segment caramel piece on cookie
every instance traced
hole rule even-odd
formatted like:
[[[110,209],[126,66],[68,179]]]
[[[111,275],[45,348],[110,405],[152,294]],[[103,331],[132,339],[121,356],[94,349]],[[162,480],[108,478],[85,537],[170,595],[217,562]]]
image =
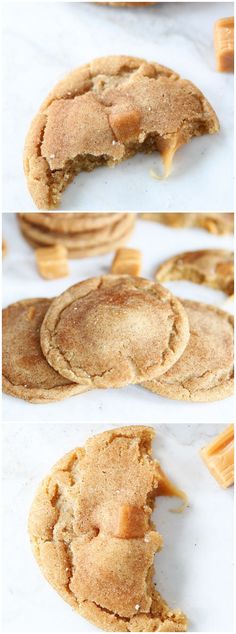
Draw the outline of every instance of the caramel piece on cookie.
[[[39,248],[35,250],[35,255],[39,273],[44,278],[49,280],[69,276],[69,269],[67,255],[67,250],[64,246],[60,244],[54,245],[56,246]]]
[[[215,24],[214,31],[214,40],[216,56],[216,67],[218,72],[234,72],[234,17],[233,17],[219,19]]]
[[[120,275],[125,274],[135,276],[139,276],[141,272],[141,263],[142,265],[141,253],[139,250],[130,248],[120,248],[116,253],[114,259],[112,263],[111,272],[114,274],[118,274]]]
[[[61,459],[55,466],[39,487],[32,505],[29,520],[29,533],[34,554],[43,574],[56,591],[82,616],[103,630],[110,632],[185,632],[187,628],[187,617],[178,609],[169,607],[156,589],[153,580],[153,567],[155,554],[161,550],[163,542],[162,537],[155,529],[151,516],[159,486],[159,465],[152,456],[151,443],[154,434],[151,428],[143,426],[128,426],[107,431],[89,438],[83,448],[76,448]]]
[[[148,519],[147,512],[144,511],[144,509],[136,506],[125,504],[119,508],[117,526],[115,531],[114,536],[123,539],[139,538],[143,537],[148,529]]]
[[[118,141],[125,142],[130,141],[134,138],[138,136],[140,132],[140,126],[141,116],[140,112],[136,110],[121,112],[117,112],[109,115],[109,122]]]

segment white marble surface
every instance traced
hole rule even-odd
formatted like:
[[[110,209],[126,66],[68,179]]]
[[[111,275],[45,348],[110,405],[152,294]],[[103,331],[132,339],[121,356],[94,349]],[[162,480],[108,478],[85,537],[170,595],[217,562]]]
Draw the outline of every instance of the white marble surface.
[[[63,195],[62,208],[66,210],[171,210],[210,210],[214,211],[231,210],[233,203],[233,75],[216,73],[213,40],[213,27],[215,19],[233,14],[233,4],[228,2],[160,3],[153,7],[139,8],[116,8],[89,3],[37,2],[12,2],[8,0],[4,7],[4,74],[3,97],[4,104],[3,149],[3,206],[6,211],[23,209],[30,211],[34,206],[26,187],[22,166],[22,155],[25,136],[31,120],[36,113],[42,101],[54,84],[73,68],[87,62],[92,58],[112,54],[128,54],[156,61],[172,68],[185,78],[194,82],[208,98],[220,119],[221,129],[219,134],[195,139],[176,154],[172,175],[166,181],[156,181],[150,175],[151,169],[160,174],[162,169],[159,155],[139,155],[112,170],[104,168],[81,174]]]
[[[232,616],[233,606],[233,489],[222,490],[205,467],[199,455],[199,449],[223,429],[223,425],[163,425],[156,426],[157,437],[154,443],[154,454],[168,474],[189,496],[189,508],[182,514],[168,512],[179,504],[178,499],[160,498],[154,514],[154,521],[164,540],[163,550],[155,558],[157,587],[172,607],[181,607],[189,617],[191,632],[233,632]],[[3,541],[4,545],[3,559],[4,597],[3,632],[99,632],[97,628],[88,623],[70,608],[45,581],[32,555],[27,534],[27,519],[30,506],[39,482],[49,471],[52,465],[66,452],[77,446],[82,446],[89,435],[103,431],[112,426],[90,425],[17,424],[4,426],[4,479],[3,490],[4,512]]]
[[[109,390],[96,390],[55,403],[36,405],[3,394],[3,421],[63,421],[104,422],[108,421],[134,423],[146,421],[179,422],[229,422],[233,416],[233,397],[211,403],[189,403],[170,400],[156,395],[138,386],[130,386],[126,388]],[[3,263],[3,306],[28,297],[53,297],[80,280],[109,272],[110,265],[113,258],[112,254],[98,257],[70,261],[70,277],[53,281],[45,281],[39,275],[36,269],[34,252],[20,234],[15,215],[10,213],[3,213],[3,234],[8,246],[8,251]],[[205,231],[196,229],[175,230],[159,224],[138,219],[134,233],[128,244],[139,249],[143,252],[143,263],[142,276],[153,279],[158,264],[171,255],[191,249],[222,247],[233,249],[233,236],[215,236]],[[225,303],[231,311],[233,307],[222,292],[187,282],[170,282],[165,285],[179,296],[224,307]]]

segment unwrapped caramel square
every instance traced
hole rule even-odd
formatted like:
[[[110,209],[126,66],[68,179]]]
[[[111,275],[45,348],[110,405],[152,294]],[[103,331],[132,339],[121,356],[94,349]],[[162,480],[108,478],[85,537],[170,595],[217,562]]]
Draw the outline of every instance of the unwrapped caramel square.
[[[222,72],[234,72],[234,17],[230,17],[217,20],[215,24],[214,33],[214,40],[216,55],[216,63],[217,71]]]
[[[109,122],[112,129],[118,141],[122,142],[126,142],[134,138],[138,137],[140,130],[140,113],[136,110],[128,110],[121,112],[112,112],[109,116]]]
[[[3,258],[5,256],[7,251],[7,247],[6,243],[4,239],[2,239],[2,254]]]
[[[210,472],[221,486],[224,488],[231,486],[234,482],[234,426],[233,424],[229,426],[206,446],[201,451],[201,455]]]
[[[135,276],[139,276],[141,272],[142,259],[140,250],[129,248],[121,248],[116,251],[116,253],[112,263],[111,272],[118,275],[123,274]]]
[[[67,250],[64,246],[60,244],[55,245],[50,247],[44,247],[36,249],[35,253],[37,265],[40,275],[44,278],[49,280],[64,277],[69,275],[69,269],[67,255]]]
[[[114,536],[118,538],[125,539],[140,538],[144,536],[148,528],[148,515],[143,508],[127,504],[123,504],[118,510],[117,525],[114,534]]]

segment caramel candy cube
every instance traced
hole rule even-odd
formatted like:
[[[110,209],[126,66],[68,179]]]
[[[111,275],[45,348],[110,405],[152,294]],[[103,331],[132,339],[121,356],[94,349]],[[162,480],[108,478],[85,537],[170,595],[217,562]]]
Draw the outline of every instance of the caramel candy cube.
[[[226,18],[220,19],[215,23],[214,34],[214,39],[216,55],[216,65],[217,71],[222,72],[234,72],[234,18],[232,17]]]
[[[7,251],[7,247],[6,243],[4,239],[2,239],[2,254],[3,258],[5,256]]]
[[[118,513],[117,524],[114,536],[118,538],[125,539],[139,538],[143,538],[148,529],[148,516],[145,512],[143,508],[127,504],[125,504],[119,507]]]
[[[234,481],[234,426],[230,425],[209,444],[201,450],[201,455],[209,470],[220,485],[224,488],[226,488],[232,485]]]
[[[116,252],[114,259],[112,263],[111,272],[114,274],[124,274],[134,276],[139,276],[141,271],[141,263],[142,265],[141,257],[141,253],[139,250],[130,248],[119,248]]]
[[[141,119],[139,111],[135,110],[129,110],[121,112],[112,112],[109,116],[109,122],[112,129],[118,141],[123,142],[127,142],[138,137],[140,132],[140,119]]]
[[[51,247],[44,247],[36,249],[35,253],[37,265],[40,275],[44,278],[49,280],[64,277],[68,275],[69,271],[67,255],[67,250],[62,244],[57,244]]]

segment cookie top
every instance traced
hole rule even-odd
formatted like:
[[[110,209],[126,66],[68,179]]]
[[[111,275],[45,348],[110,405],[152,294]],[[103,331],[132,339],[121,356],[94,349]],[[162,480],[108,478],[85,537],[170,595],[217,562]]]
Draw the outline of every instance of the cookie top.
[[[110,56],[96,59],[89,64],[78,68],[67,75],[51,92],[42,105],[39,112],[32,123],[26,141],[24,155],[24,167],[30,192],[36,205],[42,209],[58,208],[62,192],[76,175],[83,170],[90,171],[96,167],[105,164],[112,166],[140,151],[160,151],[169,165],[176,150],[194,136],[217,132],[219,128],[217,116],[203,94],[190,82],[182,79],[173,71],[154,62],[148,62],[142,59],[126,56]]]
[[[162,547],[162,538],[155,530],[150,519],[155,497],[158,493],[159,465],[152,459],[151,450],[153,430],[147,427],[136,426],[115,429],[90,438],[83,449],[78,448],[66,455],[55,465],[50,474],[40,485],[32,506],[29,519],[29,532],[35,556],[47,580],[80,614],[102,629],[109,631],[186,631],[186,617],[178,610],[171,610],[155,589],[152,580],[154,554]]]
[[[87,280],[73,286],[53,301],[42,324],[41,333],[41,345],[48,362],[61,374],[71,380],[87,386],[107,387],[122,386],[132,383],[137,383],[147,378],[159,376],[177,360],[186,346],[189,336],[188,320],[182,304],[160,285],[141,278],[125,276],[108,275]]]
[[[168,259],[158,267],[156,274],[156,280],[159,282],[165,282],[171,280],[189,280],[193,282],[209,286],[223,291],[230,295],[234,293],[234,256],[232,251],[220,249],[207,249],[205,250],[191,251],[178,254]]]
[[[40,346],[40,326],[51,302],[49,299],[30,299],[17,302],[3,310],[2,334],[2,353],[3,391],[8,394],[35,403],[40,403],[61,400],[65,398],[85,391],[84,387],[72,383],[60,375],[47,363]]]
[[[131,213],[127,214],[124,214],[112,224],[92,230],[88,230],[81,232],[65,233],[53,231],[47,227],[34,225],[28,220],[26,213],[22,219],[21,213],[18,215],[18,219],[23,232],[29,236],[34,241],[42,244],[49,245],[60,243],[69,249],[74,249],[79,248],[84,249],[91,246],[97,246],[106,242],[118,240],[134,224],[135,215]]]
[[[88,212],[81,213],[77,212],[73,213],[66,212],[58,213],[29,213],[21,212],[19,216],[32,224],[47,228],[51,231],[55,231],[59,233],[74,233],[88,231],[105,227],[116,222],[125,215],[122,213],[93,213]]]
[[[188,344],[182,356],[173,367],[159,379],[145,382],[143,386],[154,392],[168,398],[179,400],[208,402],[223,399],[233,394],[233,317],[217,307],[201,303],[185,300],[181,300],[188,316],[190,329],[190,336]]]

